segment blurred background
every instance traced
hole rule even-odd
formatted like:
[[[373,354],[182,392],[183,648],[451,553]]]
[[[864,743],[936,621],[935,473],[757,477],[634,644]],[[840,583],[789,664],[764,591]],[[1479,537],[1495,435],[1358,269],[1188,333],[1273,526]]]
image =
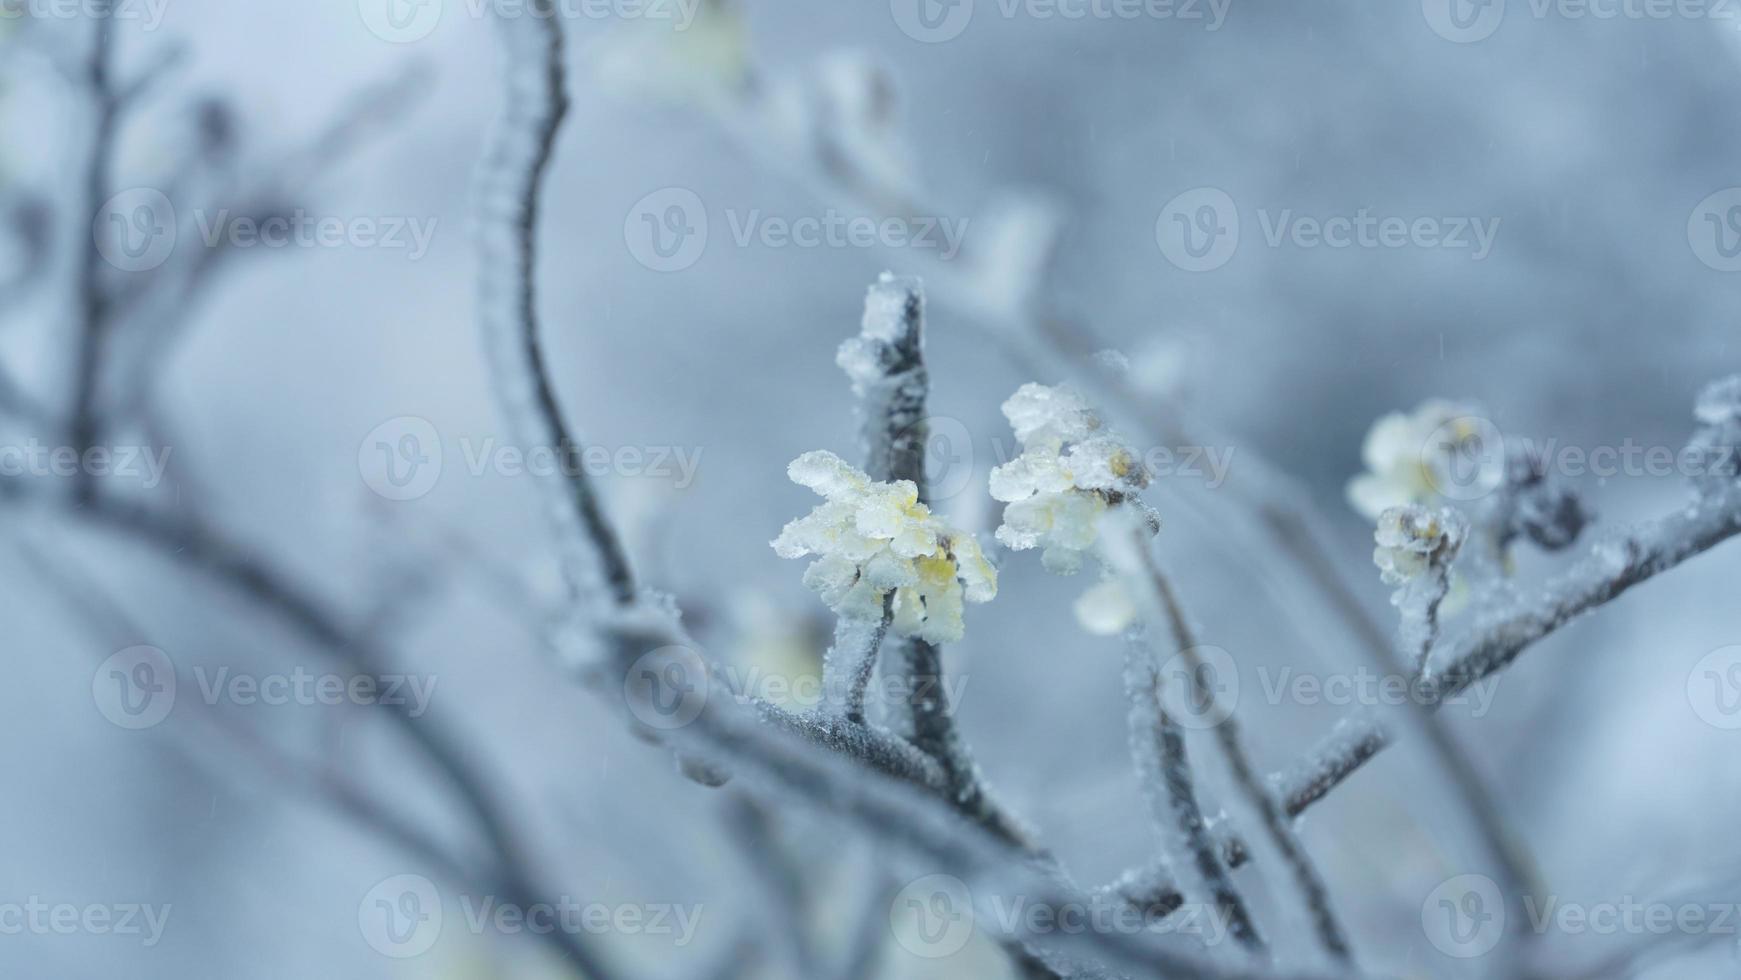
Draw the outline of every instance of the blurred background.
[[[675,595],[708,654],[772,677],[815,675],[828,612],[767,542],[815,500],[783,474],[802,451],[857,452],[855,404],[833,354],[857,330],[865,287],[887,268],[926,277],[932,409],[950,435],[938,510],[989,539],[998,519],[984,476],[1015,451],[998,405],[1022,382],[1066,380],[1060,362],[1013,355],[1007,332],[1034,308],[1091,329],[1103,362],[1173,415],[1119,421],[1195,432],[1195,443],[1130,433],[1142,449],[1202,447],[1226,472],[1163,476],[1159,545],[1204,642],[1229,650],[1241,673],[1240,715],[1264,770],[1282,769],[1349,708],[1260,695],[1279,668],[1322,674],[1350,664],[1348,630],[1311,600],[1259,582],[1282,561],[1220,517],[1239,487],[1309,508],[1338,576],[1385,631],[1395,619],[1370,558],[1372,524],[1344,498],[1373,420],[1436,396],[1469,401],[1506,431],[1576,447],[1682,446],[1698,388],[1739,368],[1735,204],[1741,203],[1741,17],[1689,6],[1602,16],[1571,6],[1252,2],[1126,7],[981,1],[570,6],[570,113],[547,182],[539,255],[546,348],[567,418],[611,459],[596,475],[644,580]],[[96,267],[118,316],[111,444],[163,460],[160,478],[119,470],[98,480],[104,493],[208,520],[374,640],[492,787],[548,892],[614,908],[697,908],[693,934],[616,927],[589,938],[630,976],[828,976],[857,943],[873,977],[1006,977],[1007,959],[981,936],[945,958],[917,954],[890,929],[889,895],[926,870],[891,861],[825,815],[696,786],[623,726],[620,702],[573,684],[542,650],[541,620],[561,588],[531,482],[495,453],[513,440],[495,409],[475,314],[474,170],[504,98],[497,31],[468,1],[122,2],[109,25],[116,85],[149,78],[119,112],[95,220],[86,176],[102,109],[88,79],[98,4],[0,1],[0,360],[20,390],[3,423],[7,446],[51,445],[75,395],[83,274],[106,227],[147,236]],[[1,690],[1,905],[168,908],[159,936],[0,925],[0,976],[551,978],[576,975],[540,936],[466,924],[470,886],[344,802],[358,790],[457,856],[481,853],[468,810],[377,706],[298,697],[268,705],[227,683],[333,672],[332,654],[238,591],[84,512],[9,499],[3,600],[13,667]],[[1673,895],[1738,867],[1736,735],[1695,708],[1688,686],[1709,653],[1741,642],[1736,553],[1720,548],[1554,635],[1499,678],[1489,710],[1443,713],[1551,895],[1584,906]],[[967,639],[949,648],[962,726],[991,785],[1088,887],[1147,861],[1155,842],[1127,755],[1119,640],[1085,634],[1070,611],[1083,587],[1003,552],[999,600],[967,609]],[[1483,869],[1427,756],[1405,745],[1372,762],[1302,823],[1364,967],[1382,976],[1484,976],[1494,963],[1445,954],[1422,929],[1423,901],[1446,878]],[[1674,510],[1688,491],[1676,473],[1563,476],[1607,525]],[[408,875],[433,882],[447,925],[414,957],[368,922],[382,885]],[[116,708],[109,678],[144,663],[174,671],[174,708],[151,724]],[[1309,224],[1366,215],[1418,227],[1398,244],[1325,245]],[[1547,929],[1545,961],[1572,974],[1631,937]],[[1734,926],[1656,971],[1659,976],[1735,976]],[[866,239],[793,236],[868,212],[904,219]],[[1513,575],[1522,595],[1585,547],[1554,556],[1521,547]],[[305,222],[287,244],[249,243],[246,221],[270,213]],[[793,932],[820,951],[808,966],[780,951]],[[1194,255],[1188,229],[1220,229],[1219,250]]]

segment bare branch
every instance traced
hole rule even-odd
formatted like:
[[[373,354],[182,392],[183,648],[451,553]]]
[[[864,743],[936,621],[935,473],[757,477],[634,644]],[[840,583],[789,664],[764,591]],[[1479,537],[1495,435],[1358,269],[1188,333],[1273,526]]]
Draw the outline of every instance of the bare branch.
[[[72,447],[81,454],[98,440],[97,391],[109,323],[109,305],[97,235],[108,233],[108,229],[92,226],[88,235],[82,233],[75,288],[77,347],[69,432]],[[74,226],[82,230],[96,220],[112,193],[112,159],[121,106],[112,78],[114,54],[113,0],[96,0],[92,8],[94,23],[93,39],[84,77],[93,113],[93,127]],[[80,499],[88,499],[96,490],[89,474],[81,470],[74,487]]]
[[[1180,890],[1187,900],[1212,905],[1227,917],[1229,931],[1240,944],[1253,952],[1265,946],[1253,922],[1244,899],[1233,882],[1218,846],[1203,819],[1182,731],[1161,700],[1160,658],[1141,627],[1131,631],[1126,643],[1125,686],[1129,704],[1128,735],[1135,771],[1162,840],[1165,859],[1181,875]]]
[[[549,446],[569,460],[579,449],[565,421],[544,358],[538,320],[535,271],[540,195],[566,108],[563,28],[549,0],[533,0],[528,16],[499,18],[508,75],[508,94],[492,140],[479,171],[480,313],[496,390],[507,419],[527,446]],[[565,474],[552,474],[537,481],[547,496],[546,516],[552,521],[571,589],[578,598],[586,595],[601,572],[614,603],[624,607],[636,600],[635,580],[616,532],[606,518],[595,487],[582,467],[563,467]]]
[[[1169,626],[1186,664],[1195,699],[1211,707],[1212,715],[1219,720],[1212,728],[1242,801],[1254,814],[1275,853],[1287,867],[1312,922],[1323,950],[1336,962],[1346,964],[1352,959],[1345,932],[1330,907],[1326,886],[1271,791],[1257,771],[1244,744],[1240,726],[1232,712],[1215,708],[1220,693],[1200,681],[1203,659],[1171,585],[1154,560],[1148,546],[1148,536],[1140,520],[1129,520],[1111,533],[1123,539],[1109,541],[1108,559],[1134,586],[1143,588],[1143,601],[1154,627]]]

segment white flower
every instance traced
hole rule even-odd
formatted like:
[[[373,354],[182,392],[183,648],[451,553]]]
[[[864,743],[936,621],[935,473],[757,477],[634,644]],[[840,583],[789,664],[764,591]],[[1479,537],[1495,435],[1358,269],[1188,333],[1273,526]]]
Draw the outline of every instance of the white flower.
[[[1376,546],[1372,558],[1380,570],[1382,580],[1389,585],[1403,586],[1429,572],[1442,576],[1448,569],[1467,534],[1468,524],[1458,511],[1448,508],[1433,511],[1419,505],[1412,504],[1386,509],[1379,515],[1374,536]]]
[[[771,546],[781,558],[818,556],[805,572],[804,582],[843,618],[880,619],[885,599],[893,591],[893,630],[937,644],[961,639],[963,602],[987,603],[996,593],[996,573],[971,535],[948,528],[917,500],[917,487],[910,481],[878,482],[832,453],[820,451],[802,455],[787,468],[790,479],[821,494],[826,500],[806,516],[788,524]]]
[[[1367,434],[1361,454],[1368,471],[1352,479],[1345,490],[1351,506],[1369,519],[1376,520],[1385,509],[1410,504],[1430,504],[1440,500],[1439,487],[1446,485],[1444,476],[1457,446],[1445,444],[1445,435],[1458,443],[1481,438],[1479,411],[1472,406],[1432,398],[1419,405],[1412,413],[1391,412],[1377,420]]]
[[[1098,522],[1109,506],[1125,501],[1149,483],[1147,474],[1131,447],[1107,431],[1080,395],[1066,387],[1050,387],[1030,383],[1023,386],[1001,406],[1024,450],[1016,459],[993,469],[990,478],[991,496],[1007,504],[996,538],[1014,551],[1043,548],[1043,565],[1057,574],[1072,574],[1081,568],[1083,557],[1096,544]],[[1147,512],[1151,525],[1159,523]]]

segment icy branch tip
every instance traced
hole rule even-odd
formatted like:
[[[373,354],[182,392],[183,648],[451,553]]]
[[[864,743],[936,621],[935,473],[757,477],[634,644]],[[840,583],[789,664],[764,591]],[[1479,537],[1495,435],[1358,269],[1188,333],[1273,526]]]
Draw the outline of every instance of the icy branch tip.
[[[866,387],[884,379],[910,371],[921,364],[922,334],[924,299],[922,284],[917,277],[898,277],[885,271],[867,291],[860,335],[843,342],[837,353],[836,361],[852,382],[856,393],[863,395]]]

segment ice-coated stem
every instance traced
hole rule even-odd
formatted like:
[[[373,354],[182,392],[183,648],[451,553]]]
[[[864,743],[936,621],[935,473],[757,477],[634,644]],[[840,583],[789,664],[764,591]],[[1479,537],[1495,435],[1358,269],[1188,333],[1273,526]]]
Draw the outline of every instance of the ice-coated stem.
[[[542,351],[535,288],[536,245],[542,185],[567,108],[562,20],[554,14],[553,0],[532,0],[529,16],[499,18],[507,80],[507,98],[479,173],[477,193],[480,244],[479,307],[487,353],[504,415],[525,446],[550,446],[567,460],[579,449],[563,417]],[[569,585],[578,600],[601,573],[613,602],[622,607],[635,602],[635,580],[616,532],[606,518],[595,487],[582,467],[561,467],[566,473],[552,473],[539,479]]]
[[[1154,628],[1169,628],[1184,660],[1195,700],[1208,706],[1211,715],[1219,720],[1212,729],[1241,801],[1252,811],[1271,847],[1287,868],[1324,952],[1339,964],[1348,964],[1352,958],[1345,931],[1330,906],[1327,886],[1293,829],[1282,807],[1252,762],[1234,713],[1217,707],[1221,694],[1201,680],[1203,658],[1173,587],[1150,553],[1148,535],[1140,520],[1125,514],[1126,520],[1110,520],[1106,533],[1124,538],[1105,550],[1114,567],[1142,592],[1142,600]]]
[[[1505,668],[1527,648],[1579,616],[1615,598],[1627,590],[1741,533],[1741,491],[1730,490],[1640,525],[1618,543],[1599,549],[1544,586],[1535,601],[1517,604],[1509,614],[1494,617],[1488,626],[1454,642],[1446,667],[1422,687],[1422,708],[1432,712],[1473,684]],[[1272,778],[1288,816],[1298,816],[1322,799],[1395,740],[1393,730],[1363,709],[1346,716],[1314,747]],[[1136,905],[1175,909],[1183,899],[1163,868],[1151,868],[1128,874],[1114,889]],[[1230,868],[1244,864],[1251,857],[1244,843],[1230,836],[1221,842]]]
[[[103,260],[95,236],[109,234],[107,226],[93,226],[80,253],[75,284],[78,319],[78,339],[69,426],[70,445],[81,454],[99,439],[98,391],[111,323],[111,307],[102,274]],[[80,222],[95,222],[111,195],[114,146],[120,119],[120,103],[113,77],[114,35],[113,0],[97,0],[92,10],[94,30],[85,79],[92,100],[93,130],[81,189]],[[79,469],[74,491],[81,500],[89,500],[97,488],[87,469]]]
[[[876,619],[861,619],[843,616],[836,623],[834,640],[824,657],[824,690],[831,699],[839,693],[842,698],[840,711],[848,720],[857,724],[865,724],[865,703],[868,688],[876,669],[878,655],[893,619],[893,591],[884,596],[881,616]]]
[[[1230,934],[1247,950],[1260,951],[1265,946],[1251,918],[1246,903],[1230,877],[1220,849],[1203,818],[1182,730],[1163,705],[1161,692],[1160,659],[1145,630],[1138,625],[1127,636],[1124,682],[1129,705],[1128,735],[1134,768],[1163,844],[1163,854],[1178,875],[1183,900],[1214,908],[1226,918]]]

